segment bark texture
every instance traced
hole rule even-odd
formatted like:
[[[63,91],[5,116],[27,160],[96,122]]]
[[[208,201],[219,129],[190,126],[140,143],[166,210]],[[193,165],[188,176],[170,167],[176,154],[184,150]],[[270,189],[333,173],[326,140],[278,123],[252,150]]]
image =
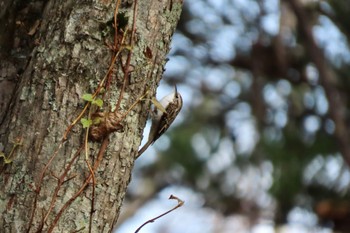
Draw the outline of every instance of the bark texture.
[[[111,232],[118,217],[120,208],[131,176],[135,156],[138,150],[150,103],[146,101],[137,104],[122,122],[123,131],[110,134],[107,149],[95,174],[96,183],[95,188],[94,209],[91,214],[92,183],[88,185],[82,194],[77,197],[64,211],[57,224],[53,227],[54,221],[62,207],[80,188],[90,173],[85,162],[85,156],[83,152],[74,160],[65,180],[58,191],[58,195],[54,195],[60,178],[83,143],[85,131],[79,123],[75,125],[46,172],[42,181],[40,179],[43,169],[59,146],[66,129],[83,109],[85,102],[81,98],[84,93],[93,93],[102,78],[106,75],[111,59],[111,51],[107,44],[113,44],[113,16],[117,1],[100,0],[80,1],[53,1],[4,1],[4,8],[0,10],[0,21],[4,27],[0,37],[1,48],[0,83],[0,151],[13,162],[6,164],[4,158],[0,161],[0,213],[0,232],[71,232],[79,230],[87,232],[89,228],[89,219],[92,214],[92,232]],[[149,97],[154,94],[162,74],[166,55],[169,49],[170,41],[180,15],[182,4],[180,0],[160,0],[144,1],[139,0],[137,4],[135,37],[129,71],[129,81],[117,112],[124,114],[136,100],[149,89]],[[115,74],[105,98],[104,111],[110,111],[115,109],[122,85],[125,68],[121,65],[126,63],[129,48],[122,50],[122,55],[115,65]],[[119,8],[118,21],[125,31],[132,29],[134,6],[135,1],[121,1]],[[89,142],[89,159],[93,165],[101,146],[101,142]],[[51,212],[47,215],[52,200],[57,198]],[[17,142],[20,146],[14,147]]]

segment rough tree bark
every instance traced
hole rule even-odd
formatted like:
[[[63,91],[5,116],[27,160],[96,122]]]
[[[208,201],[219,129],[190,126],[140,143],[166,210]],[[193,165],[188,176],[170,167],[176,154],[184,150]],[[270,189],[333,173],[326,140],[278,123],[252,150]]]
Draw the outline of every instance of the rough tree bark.
[[[83,185],[91,173],[86,165],[84,147],[85,131],[79,121],[72,129],[65,140],[63,136],[67,128],[82,111],[86,103],[81,97],[86,93],[94,93],[101,80],[107,75],[113,52],[111,48],[114,44],[114,12],[119,1],[98,0],[80,1],[9,1],[3,1],[0,13],[0,22],[3,26],[0,30],[0,151],[11,163],[5,163],[5,157],[0,158],[0,213],[0,232],[74,232],[80,230],[87,233],[91,225],[90,232],[111,232],[117,220],[139,146],[150,103],[149,101],[141,101],[121,120],[122,130],[111,133],[101,142],[89,142],[88,156],[92,167],[99,162],[95,175],[95,186],[91,178],[85,189]],[[120,1],[117,17],[119,30],[118,38],[124,41],[124,46],[119,47],[120,57],[116,60],[112,77],[105,85],[104,104],[101,111],[111,111],[116,108],[117,113],[123,114],[147,91],[147,98],[153,95],[163,72],[163,67],[171,38],[179,18],[182,6],[182,0],[165,0],[135,1]],[[117,103],[126,76],[127,80],[121,104]],[[129,42],[134,28],[134,47]],[[80,188],[84,191],[72,199]],[[98,156],[102,152],[104,157],[98,162]],[[130,65],[126,65],[131,51]],[[55,155],[52,163],[48,161]]]

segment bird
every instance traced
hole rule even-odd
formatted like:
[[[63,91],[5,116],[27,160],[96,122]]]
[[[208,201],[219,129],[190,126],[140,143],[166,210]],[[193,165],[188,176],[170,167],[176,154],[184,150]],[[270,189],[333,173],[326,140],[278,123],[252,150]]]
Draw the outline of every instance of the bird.
[[[151,115],[152,119],[151,129],[149,134],[148,139],[144,146],[138,151],[137,158],[151,145],[162,135],[164,134],[173,122],[182,108],[183,102],[182,97],[178,91],[176,85],[173,92],[167,95],[160,100],[154,107]]]

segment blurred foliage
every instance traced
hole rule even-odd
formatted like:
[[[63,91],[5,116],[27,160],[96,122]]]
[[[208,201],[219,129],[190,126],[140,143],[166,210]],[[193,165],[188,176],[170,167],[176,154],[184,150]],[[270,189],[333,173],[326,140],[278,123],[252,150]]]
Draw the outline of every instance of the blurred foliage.
[[[160,189],[172,184],[180,184],[203,193],[206,205],[218,210],[227,215],[238,212],[246,214],[254,219],[267,209],[278,223],[286,222],[290,211],[297,206],[314,212],[322,223],[344,232],[350,232],[350,212],[349,190],[350,178],[349,165],[344,162],[338,139],[333,135],[338,124],[329,116],[330,109],[343,106],[330,106],[318,70],[308,49],[307,38],[298,25],[298,20],[289,4],[293,0],[255,0],[243,1],[229,0],[217,1],[185,1],[185,8],[174,39],[173,48],[165,78],[170,83],[178,83],[180,89],[187,90],[182,122],[167,133],[171,145],[167,150],[159,152],[158,161],[141,168],[143,176],[152,176]],[[319,48],[323,50],[330,68],[337,78],[334,85],[346,108],[346,123],[349,128],[350,58],[349,48],[350,36],[350,5],[348,0],[337,0],[319,1],[302,1],[302,10],[307,13],[307,20],[312,26],[313,34]]]

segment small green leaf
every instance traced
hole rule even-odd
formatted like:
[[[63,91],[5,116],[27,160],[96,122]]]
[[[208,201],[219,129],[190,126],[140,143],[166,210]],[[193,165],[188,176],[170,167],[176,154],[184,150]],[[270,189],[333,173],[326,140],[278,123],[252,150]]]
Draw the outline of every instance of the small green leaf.
[[[92,124],[92,120],[90,119],[83,118],[82,117],[81,122],[83,126],[83,128],[87,128],[91,126]]]
[[[93,100],[93,98],[92,94],[89,94],[85,93],[84,95],[83,93],[82,99],[84,99],[86,101],[92,102]]]
[[[98,106],[98,107],[102,107],[103,103],[103,100],[99,98],[97,99],[92,101],[92,104],[94,104]]]

